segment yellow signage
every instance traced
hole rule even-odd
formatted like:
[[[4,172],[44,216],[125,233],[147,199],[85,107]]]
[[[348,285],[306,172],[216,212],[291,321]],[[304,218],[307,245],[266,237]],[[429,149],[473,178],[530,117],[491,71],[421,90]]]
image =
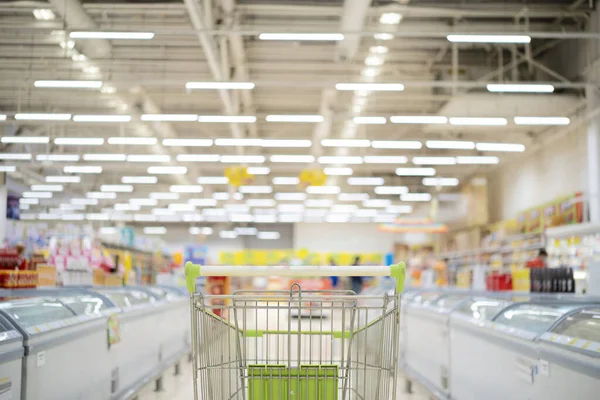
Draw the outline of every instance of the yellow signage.
[[[250,184],[254,181],[254,176],[248,173],[247,167],[229,167],[225,169],[225,175],[229,180],[229,184],[233,186],[238,186]]]
[[[321,186],[325,185],[327,178],[322,169],[307,169],[302,171],[299,177],[300,183],[307,186]]]

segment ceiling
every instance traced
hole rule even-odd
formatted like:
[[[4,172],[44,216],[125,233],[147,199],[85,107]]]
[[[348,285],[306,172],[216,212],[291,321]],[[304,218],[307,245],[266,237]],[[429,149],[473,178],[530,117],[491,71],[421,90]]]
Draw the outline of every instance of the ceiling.
[[[0,145],[0,166],[16,168],[8,174],[14,191],[29,190],[32,184],[44,184],[47,176],[81,176],[80,183],[63,183],[64,190],[23,208],[24,218],[64,218],[56,207],[100,190],[103,184],[121,184],[124,176],[148,176],[149,166],[183,166],[188,172],[181,175],[159,174],[155,184],[133,184],[133,190],[76,211],[64,206],[65,219],[114,219],[153,223],[152,207],[162,209],[173,203],[187,203],[189,199],[212,198],[215,192],[235,192],[229,185],[204,184],[202,193],[182,193],[179,200],[159,200],[156,206],[126,207],[130,199],[149,198],[151,192],[169,192],[172,185],[198,185],[198,178],[222,176],[226,167],[247,165],[270,168],[269,175],[256,175],[253,185],[270,185],[273,193],[244,195],[244,200],[223,200],[183,212],[155,211],[157,221],[229,222],[232,213],[210,215],[204,208],[221,208],[229,203],[244,204],[247,199],[271,199],[278,193],[305,191],[295,185],[272,185],[275,177],[298,177],[303,169],[330,167],[352,167],[352,177],[383,177],[385,186],[405,186],[411,194],[457,191],[457,187],[424,186],[422,176],[397,176],[396,168],[434,167],[438,178],[458,178],[458,186],[524,156],[543,137],[561,134],[584,110],[583,84],[572,81],[542,63],[558,43],[583,37],[589,12],[587,2],[557,1],[417,1],[256,1],[250,0],[112,1],[51,0],[47,2],[0,1],[0,113],[3,141]],[[339,186],[342,193],[363,193],[402,208],[374,207],[354,201],[359,213],[342,208],[309,213],[283,205],[273,221],[327,220],[388,221],[418,204],[396,195],[377,194],[373,185],[348,185],[348,176],[329,176],[327,186]],[[531,36],[531,44],[451,43],[446,35],[455,33]],[[524,94],[488,92],[488,83],[554,85],[554,93]],[[155,35],[147,40],[71,39],[70,34],[77,32],[149,32]],[[344,40],[260,40],[260,33],[343,33]],[[257,164],[227,163],[217,161],[191,162],[188,154],[212,155],[263,156],[265,161]],[[186,90],[186,82],[230,82],[253,82],[253,90]],[[404,91],[336,90],[336,83],[403,83]],[[102,81],[93,89],[35,87],[40,80]],[[444,124],[392,123],[392,116],[434,116],[451,118]],[[506,118],[499,126],[451,124],[453,117]],[[257,121],[248,123],[196,122],[196,116],[253,116]],[[516,125],[514,117],[561,117],[560,125]],[[318,115],[322,122],[268,122],[269,115]],[[213,145],[204,147],[166,146],[163,139],[212,139]],[[262,147],[267,139],[310,140],[309,147]],[[129,122],[78,122],[78,115],[130,116]],[[524,152],[489,151],[475,143],[504,143],[524,145]],[[19,119],[21,113],[70,114],[65,121]],[[103,138],[102,145],[59,145],[64,138]],[[67,174],[64,166],[101,166],[99,174]],[[156,144],[109,144],[119,137],[156,138]],[[314,157],[315,162],[274,162],[273,155],[301,155]],[[414,157],[444,157],[451,165],[416,165]],[[150,122],[154,115],[186,114],[189,121]],[[362,140],[361,147],[348,147],[346,143],[322,146],[323,139]],[[335,194],[308,194],[308,199],[329,199],[334,204],[347,204]],[[440,145],[467,149],[441,149],[426,145],[429,140],[471,142]],[[155,155],[166,162],[133,162],[131,155]],[[49,156],[80,156],[76,162],[41,161]],[[350,156],[355,158],[331,164],[321,163],[323,156]],[[47,137],[47,143],[16,143],[14,138]],[[251,222],[254,211],[241,208],[239,222]],[[383,124],[363,124],[360,117],[383,117]],[[118,161],[87,161],[111,153]],[[30,155],[30,160],[9,160],[16,155]],[[248,139],[256,139],[253,146],[240,146]],[[392,141],[392,146],[420,148],[380,148]],[[224,145],[218,139],[237,139]]]

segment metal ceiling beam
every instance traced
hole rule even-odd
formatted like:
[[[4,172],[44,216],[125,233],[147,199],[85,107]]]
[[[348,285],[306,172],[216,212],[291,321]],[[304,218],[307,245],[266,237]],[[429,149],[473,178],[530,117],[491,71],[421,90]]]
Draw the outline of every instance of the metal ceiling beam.
[[[201,45],[214,80],[219,81],[226,81],[230,80],[230,76],[226,76],[222,67],[216,44],[212,36],[206,32],[207,29],[202,5],[196,0],[184,0],[193,28],[196,30],[196,34]],[[219,90],[219,96],[221,100],[225,114],[230,115],[237,114],[239,111],[232,98],[231,92],[227,90]],[[233,138],[241,138],[246,137],[238,124],[230,124]],[[236,147],[238,153],[243,153],[243,147]]]
[[[340,31],[362,31],[365,24],[365,19],[372,0],[345,0],[340,23]],[[357,35],[346,35],[343,41],[339,42],[337,46],[337,59],[341,61],[352,61],[355,57],[360,45],[361,36]]]

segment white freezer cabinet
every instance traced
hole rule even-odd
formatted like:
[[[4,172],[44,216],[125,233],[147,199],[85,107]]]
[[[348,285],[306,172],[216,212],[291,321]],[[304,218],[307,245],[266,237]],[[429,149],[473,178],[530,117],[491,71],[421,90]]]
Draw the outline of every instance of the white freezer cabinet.
[[[0,399],[19,398],[12,396],[12,393],[20,393],[21,388],[22,366],[22,360],[24,351],[23,344],[23,337],[15,327],[7,320],[0,315]]]
[[[544,384],[544,380],[539,378],[539,352],[543,350],[542,334],[549,331],[564,318],[585,306],[581,298],[561,296],[561,300],[549,300],[549,296],[541,296],[521,294],[478,293],[425,291],[419,294],[411,293],[403,302],[401,330],[401,363],[409,379],[418,381],[437,397],[460,400],[481,399],[563,399],[552,392],[539,396],[539,386]],[[587,381],[588,385],[594,386],[598,381]],[[592,369],[587,373],[595,373],[598,377],[597,371]],[[590,302],[599,301],[589,297]]]
[[[30,298],[6,301],[0,304],[0,313],[16,327],[22,336],[22,352],[23,373],[20,390],[12,390],[12,399],[40,400],[67,399],[118,399],[131,397],[144,385],[159,375],[170,365],[190,351],[189,318],[189,301],[184,297],[169,298],[152,294],[147,289],[126,289],[110,290],[69,290],[52,292],[53,297]],[[3,298],[11,298],[5,293],[0,293]],[[48,290],[39,292],[48,295]],[[119,299],[124,302],[116,305]]]

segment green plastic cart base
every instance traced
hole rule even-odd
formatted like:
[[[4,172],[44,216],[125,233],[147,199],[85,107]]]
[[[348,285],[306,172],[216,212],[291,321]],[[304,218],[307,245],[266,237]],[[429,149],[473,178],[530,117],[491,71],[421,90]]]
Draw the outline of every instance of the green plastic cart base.
[[[338,400],[338,365],[305,365],[289,368],[285,365],[248,365],[249,400]]]

